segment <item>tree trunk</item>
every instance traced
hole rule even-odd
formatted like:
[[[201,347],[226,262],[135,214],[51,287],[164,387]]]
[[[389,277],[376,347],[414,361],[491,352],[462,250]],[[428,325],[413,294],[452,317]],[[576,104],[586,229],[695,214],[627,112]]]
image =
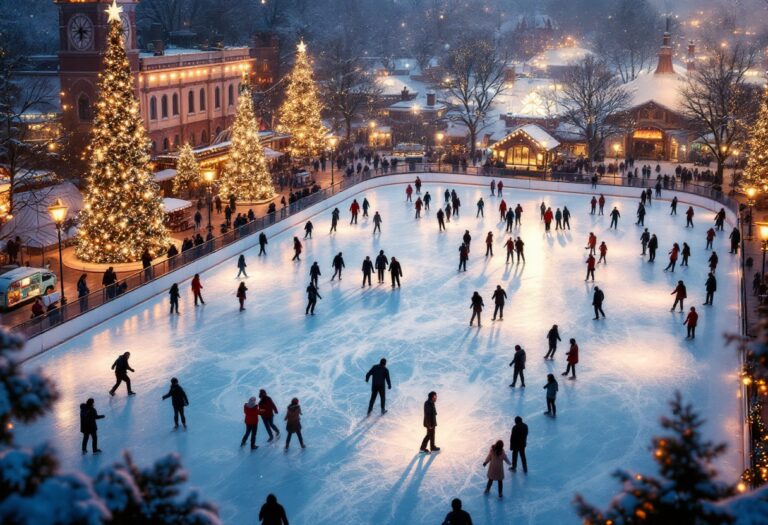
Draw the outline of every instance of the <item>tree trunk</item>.
[[[346,117],[344,118],[346,131],[346,139],[347,143],[350,143],[351,137],[351,133],[352,117],[350,116],[351,117]]]
[[[470,159],[468,160],[474,159],[475,154],[476,150],[476,142],[477,132],[475,128],[473,127],[469,127],[470,139]]]

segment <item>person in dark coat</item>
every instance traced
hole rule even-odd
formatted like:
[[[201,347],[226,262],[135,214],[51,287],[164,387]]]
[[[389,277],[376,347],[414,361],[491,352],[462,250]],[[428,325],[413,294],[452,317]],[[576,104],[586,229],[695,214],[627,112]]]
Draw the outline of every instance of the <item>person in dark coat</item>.
[[[570,346],[569,350],[566,354],[567,358],[567,367],[565,372],[560,375],[567,376],[570,371],[573,375],[568,379],[575,380],[576,378],[576,365],[579,361],[579,348],[576,343],[575,339],[571,338],[569,342],[570,342]]]
[[[314,311],[318,298],[322,300],[322,298],[314,284],[310,283],[306,289],[308,299],[308,303],[305,311],[305,315],[314,315]]]
[[[334,270],[334,273],[330,281],[334,281],[335,277],[338,275],[339,280],[343,279],[342,278],[342,270],[345,266],[345,264],[342,256],[342,252],[339,252],[334,258],[332,262],[332,266]]]
[[[675,300],[672,307],[669,311],[674,311],[675,308],[679,303],[680,307],[680,312],[682,313],[684,305],[684,301],[687,296],[687,291],[683,281],[679,280],[676,288],[672,291],[670,295],[675,295]]]
[[[513,368],[513,382],[509,385],[511,388],[515,388],[518,376],[520,377],[521,387],[525,387],[524,373],[526,360],[526,354],[523,348],[519,345],[515,345],[515,353],[512,360],[508,365]]]
[[[721,208],[719,212],[716,214],[715,219],[715,229],[718,230],[723,231],[724,229],[724,222],[726,217],[726,213],[724,209],[725,208]]]
[[[495,306],[492,321],[495,321],[498,313],[499,320],[503,320],[503,313],[505,302],[507,295],[499,284],[496,289],[493,293],[492,298],[494,301]]]
[[[695,307],[691,307],[689,313],[686,318],[683,324],[687,326],[687,335],[686,339],[695,339],[695,331],[698,321],[698,314],[695,309]]]
[[[641,235],[640,240],[642,248],[642,252],[641,255],[646,255],[646,250],[650,240],[650,234],[647,227],[646,227]]]
[[[259,514],[259,521],[264,525],[289,525],[289,523],[283,506],[278,503],[276,498],[273,494],[269,494],[266,499],[266,503],[261,508]]]
[[[174,414],[174,428],[178,428],[180,417],[182,424],[185,429],[187,428],[186,423],[184,408],[189,405],[188,399],[186,394],[182,387],[181,387],[177,378],[173,377],[170,382],[171,383],[169,391],[161,398],[164,400],[171,397]]]
[[[386,366],[387,360],[383,357],[378,364],[373,366],[368,372],[365,377],[366,384],[372,377],[371,390],[371,395],[367,414],[370,415],[377,396],[379,396],[382,416],[388,411],[386,409],[385,382],[388,389],[391,389],[391,384],[389,372]]]
[[[384,283],[385,279],[385,272],[389,263],[388,259],[384,253],[384,250],[380,250],[379,254],[376,258],[375,263],[375,267],[377,271],[378,283]]]
[[[493,249],[492,251],[493,243],[493,233],[489,231],[485,239],[486,247],[485,257],[491,256],[493,256]]]
[[[594,320],[599,320],[599,315],[600,313],[604,319],[605,315],[603,311],[602,306],[605,297],[603,291],[597,286],[595,286],[593,295],[593,299],[592,303],[594,310],[595,315]]]
[[[525,263],[524,248],[524,243],[519,236],[515,241],[515,250],[517,258],[515,262],[519,265],[521,257],[524,264]]]
[[[402,277],[402,271],[400,263],[396,259],[395,257],[392,257],[389,265],[389,269],[391,278],[392,288],[395,288],[395,284],[400,289],[400,277]]]
[[[484,217],[484,202],[481,196],[480,198],[477,202],[477,209],[476,218],[482,216]]]
[[[674,196],[671,202],[670,207],[671,208],[670,215],[676,215],[677,213],[677,208],[678,200],[677,196]]]
[[[251,450],[257,449],[256,440],[260,410],[255,397],[251,397],[243,406],[244,416],[244,421],[246,429],[241,441],[241,447],[245,446],[248,439],[250,437]]]
[[[688,266],[688,260],[691,254],[690,246],[688,244],[684,242],[683,245],[681,252],[682,257],[682,261],[680,266]]]
[[[292,259],[292,261],[297,261],[295,260],[301,261],[300,257],[303,247],[298,237],[294,237],[293,242],[294,255]]]
[[[445,214],[442,209],[438,209],[436,216],[436,217],[438,221],[439,231],[445,231],[446,227],[445,226]]]
[[[81,313],[88,309],[88,297],[90,290],[86,282],[87,278],[87,274],[83,273],[80,277],[77,282],[77,289],[79,301],[80,309]]]
[[[549,415],[554,418],[556,415],[556,398],[559,387],[554,375],[550,373],[547,376],[547,382],[543,388],[546,390],[546,396],[547,410],[544,415]]]
[[[443,525],[473,525],[473,523],[470,514],[462,509],[462,501],[458,498],[454,498],[451,503],[452,510],[448,512],[442,524]]]
[[[611,220],[609,228],[613,228],[617,229],[618,221],[620,217],[620,213],[616,206],[610,213],[611,219]]]
[[[463,243],[466,244],[468,251],[471,245],[471,240],[472,238],[469,232],[469,230],[465,230],[465,232],[462,238]]]
[[[378,211],[377,210],[374,214],[374,215],[372,220],[374,224],[373,235],[374,233],[374,236],[377,231],[381,234],[381,225],[383,221]]]
[[[741,239],[741,235],[737,227],[734,228],[729,236],[731,243],[730,249],[729,253],[734,254],[738,254]]]
[[[567,207],[568,206],[564,206],[563,209],[562,213],[563,225],[563,229],[567,228],[568,230],[572,229],[570,227],[570,221],[571,213]]]
[[[177,283],[173,283],[169,291],[170,305],[170,314],[174,313],[179,314],[179,301],[180,295],[179,288]]]
[[[94,398],[89,398],[86,402],[80,405],[80,428],[83,435],[82,446],[82,453],[87,454],[87,444],[90,437],[93,454],[97,454],[102,451],[98,448],[97,427],[97,420],[106,417],[103,415],[99,415],[94,407]]]
[[[131,382],[127,372],[135,372],[135,370],[131,368],[128,361],[130,357],[130,352],[126,352],[117,358],[111,367],[115,371],[116,383],[109,392],[111,396],[114,396],[115,392],[122,382],[126,382],[128,393],[128,395],[135,395],[131,388]]]
[[[638,220],[635,225],[639,225],[644,226],[644,218],[646,214],[646,210],[644,205],[641,203],[639,203],[637,211],[637,216]]]
[[[321,271],[319,266],[316,261],[311,265],[309,275],[310,273],[310,279],[311,283],[313,283],[315,287],[318,287],[318,279],[321,275]]]
[[[106,291],[107,298],[110,299],[114,298],[116,294],[116,284],[118,279],[113,267],[110,266],[103,274],[102,283]]]
[[[307,221],[304,228],[305,234],[304,239],[310,238],[311,239],[312,237],[313,225],[311,221]]]
[[[712,249],[713,247],[713,241],[716,235],[715,229],[711,228],[707,231],[706,236],[706,244],[705,249]]]
[[[368,217],[368,211],[370,207],[370,204],[368,200],[364,196],[362,204],[363,217]]]
[[[239,286],[236,292],[236,296],[239,302],[239,311],[245,311],[244,305],[246,298],[246,293],[248,289],[244,282],[240,282]]]
[[[301,431],[302,428],[301,423],[301,418],[302,412],[298,398],[293,398],[290,405],[287,408],[285,417],[287,434],[285,446],[286,451],[289,447],[290,443],[293,434],[296,434],[302,449],[306,448],[303,439]]]
[[[525,450],[527,445],[528,427],[520,416],[515,416],[515,423],[511,431],[510,442],[510,449],[512,452],[512,464],[509,470],[516,471],[518,454],[520,457],[524,473],[528,472]]]
[[[649,257],[648,262],[655,262],[656,252],[658,248],[658,240],[655,234],[652,234],[648,244]]]
[[[695,226],[693,225],[694,209],[690,205],[686,212],[686,228],[690,227],[692,228]]]
[[[430,209],[431,196],[427,190],[423,198],[424,207],[425,211],[429,211]]]
[[[510,207],[507,211],[505,216],[506,222],[506,226],[505,231],[509,233],[511,233],[513,229],[514,225],[515,218],[515,214],[514,210]]]
[[[265,255],[266,255],[266,253],[265,248],[268,243],[268,240],[266,235],[264,232],[260,232],[259,237],[259,247],[260,247],[259,251],[258,256]]]
[[[469,249],[467,243],[462,243],[459,248],[459,255],[460,257],[458,271],[467,271],[466,264],[468,259]]]
[[[237,275],[236,278],[239,278],[242,274],[245,278],[249,278],[245,270],[247,266],[245,259],[244,254],[241,254],[238,259],[237,266],[239,270]]]
[[[361,288],[365,288],[366,279],[370,288],[371,286],[371,278],[374,268],[373,262],[370,260],[370,256],[366,256],[362,264],[363,280]]]
[[[713,251],[710,256],[708,260],[711,273],[715,273],[716,268],[718,264],[719,260],[717,253]]]
[[[423,425],[427,430],[420,447],[420,452],[429,454],[431,452],[438,451],[441,449],[435,445],[435,430],[437,425],[436,418],[437,413],[435,405],[437,398],[437,392],[431,391],[428,395],[428,397],[424,404],[424,412]],[[426,449],[428,442],[430,446],[430,450]]]
[[[472,295],[470,309],[472,310],[472,314],[470,322],[471,327],[475,318],[477,318],[478,322],[478,327],[482,326],[481,325],[481,319],[480,315],[484,306],[483,299],[476,290]]]
[[[549,359],[553,361],[557,347],[557,342],[561,340],[558,329],[558,325],[554,324],[548,332],[546,337],[548,341],[548,351],[544,358],[545,359]]]
[[[338,208],[334,208],[333,212],[332,210],[331,227],[329,233],[338,231],[337,230],[337,226],[340,216],[340,212]]]
[[[717,282],[714,274],[710,272],[707,279],[705,283],[706,297],[704,305],[713,305],[713,300],[714,294],[717,288]]]

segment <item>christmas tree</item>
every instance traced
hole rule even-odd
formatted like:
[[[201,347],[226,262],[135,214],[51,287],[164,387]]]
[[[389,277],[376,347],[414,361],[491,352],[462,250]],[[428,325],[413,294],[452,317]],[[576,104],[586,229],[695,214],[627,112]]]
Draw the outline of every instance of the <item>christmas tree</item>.
[[[759,189],[768,183],[768,88],[766,88],[763,95],[758,116],[750,132],[749,147],[749,156],[747,166],[744,172],[742,184],[746,186],[752,186]]]
[[[670,403],[672,410],[672,418],[663,417],[661,421],[662,428],[669,431],[669,435],[652,439],[653,458],[659,466],[660,478],[649,477],[638,474],[633,475],[625,471],[618,471],[613,475],[623,483],[623,491],[614,498],[607,510],[599,510],[586,502],[577,494],[575,503],[577,510],[585,525],[628,525],[632,524],[665,525],[671,524],[682,525],[726,524],[734,521],[725,507],[716,504],[734,493],[731,487],[716,480],[716,472],[712,465],[715,459],[724,452],[726,446],[705,441],[701,432],[703,422],[690,405],[684,405],[679,392]]]
[[[99,99],[96,108],[89,151],[90,167],[85,179],[86,185],[83,208],[80,214],[78,243],[76,253],[81,260],[98,263],[120,263],[137,261],[146,248],[155,256],[162,254],[170,241],[163,221],[164,217],[159,189],[148,169],[150,143],[141,121],[138,103],[134,95],[134,81],[124,48],[120,15],[121,7],[113,4],[109,16],[108,45],[104,59],[104,71],[99,74]]]
[[[255,116],[250,88],[245,86],[240,93],[236,118],[232,129],[230,155],[221,176],[219,188],[220,194],[226,197],[233,194],[239,201],[260,201],[272,199],[276,194],[272,181],[271,175],[259,137],[258,121]]]
[[[179,195],[183,191],[189,191],[196,184],[200,182],[200,171],[191,146],[187,143],[180,149],[176,169],[176,175],[173,181],[173,190],[174,194]]]
[[[325,149],[325,139],[327,132],[321,121],[322,105],[319,100],[317,91],[313,78],[312,66],[306,51],[306,46],[302,40],[298,46],[298,51],[293,69],[287,78],[287,84],[285,90],[285,100],[280,109],[278,131],[290,134],[291,138],[290,152],[293,158],[305,159],[318,154]]]

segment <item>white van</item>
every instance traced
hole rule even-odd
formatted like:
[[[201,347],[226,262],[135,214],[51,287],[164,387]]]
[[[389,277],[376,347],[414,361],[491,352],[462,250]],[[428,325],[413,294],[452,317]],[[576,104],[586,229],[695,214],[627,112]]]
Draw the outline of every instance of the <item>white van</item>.
[[[0,309],[7,310],[21,304],[33,300],[36,296],[46,295],[55,290],[57,279],[56,275],[48,269],[42,268],[8,266],[0,268]]]

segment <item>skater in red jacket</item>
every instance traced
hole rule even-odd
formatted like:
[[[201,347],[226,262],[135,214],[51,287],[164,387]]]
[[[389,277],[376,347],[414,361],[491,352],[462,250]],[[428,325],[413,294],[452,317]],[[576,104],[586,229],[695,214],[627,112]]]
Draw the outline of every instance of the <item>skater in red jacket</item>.
[[[713,247],[713,241],[716,235],[715,229],[711,228],[707,231],[706,236],[706,245],[705,249],[712,249]]]
[[[360,207],[356,199],[354,199],[353,202],[350,207],[351,217],[350,225],[354,223],[355,224],[357,224],[358,215],[360,208]]]
[[[593,215],[596,213],[597,200],[595,196],[593,196],[590,202],[591,209],[590,214]]]
[[[590,255],[594,255],[596,253],[597,239],[596,235],[592,232],[590,232],[586,249],[588,249]]]
[[[607,252],[607,246],[604,241],[600,244],[599,248],[599,252],[600,256],[599,255],[598,263],[603,262],[607,264],[606,256]]]
[[[672,291],[670,295],[675,295],[675,300],[672,307],[669,311],[674,311],[675,307],[679,304],[680,308],[680,313],[684,312],[683,311],[684,305],[684,301],[687,297],[687,293],[686,288],[683,281],[679,280],[676,288]]]
[[[257,449],[258,447],[255,443],[258,426],[260,410],[255,397],[251,397],[244,405],[243,409],[245,417],[244,418],[246,429],[245,433],[241,441],[241,447],[245,446],[247,440],[250,436],[250,442],[251,450]]]
[[[193,292],[194,298],[194,305],[198,307],[198,299],[201,304],[206,304],[202,297],[201,292],[203,288],[200,279],[199,274],[195,274],[195,275],[191,283],[191,288]]]
[[[695,309],[695,307],[691,307],[689,313],[686,318],[683,324],[687,326],[687,335],[686,339],[695,339],[695,330],[697,325],[698,319],[698,315]]]
[[[408,184],[405,191],[406,195],[406,201],[408,202],[412,202],[412,199],[413,189],[410,184]]]
[[[505,200],[502,199],[500,204],[499,206],[500,216],[500,220],[505,222],[506,218],[507,205],[505,201]]]
[[[493,252],[492,248],[493,242],[493,233],[489,231],[487,235],[485,240],[486,246],[486,251],[485,255],[487,258],[489,256],[493,256]]]
[[[568,379],[572,380],[576,380],[576,365],[579,361],[579,348],[576,343],[575,339],[571,338],[569,351],[566,353],[567,357],[567,366],[566,371],[561,375],[566,377],[570,371],[573,375]]]
[[[663,271],[670,271],[674,272],[675,267],[678,256],[680,249],[679,245],[675,242],[672,249],[669,253],[669,257],[670,255],[668,266]]]
[[[603,194],[601,194],[598,200],[598,205],[599,209],[598,213],[599,215],[603,215],[604,209],[604,205],[606,201],[606,200]]]
[[[594,280],[595,262],[595,257],[591,254],[590,254],[586,262],[587,266],[587,272],[586,276],[585,281],[588,281],[591,274],[592,280],[593,282]]]
[[[550,231],[552,220],[553,222],[554,215],[551,209],[551,208],[548,207],[544,213],[543,218],[545,225],[545,231]]]

